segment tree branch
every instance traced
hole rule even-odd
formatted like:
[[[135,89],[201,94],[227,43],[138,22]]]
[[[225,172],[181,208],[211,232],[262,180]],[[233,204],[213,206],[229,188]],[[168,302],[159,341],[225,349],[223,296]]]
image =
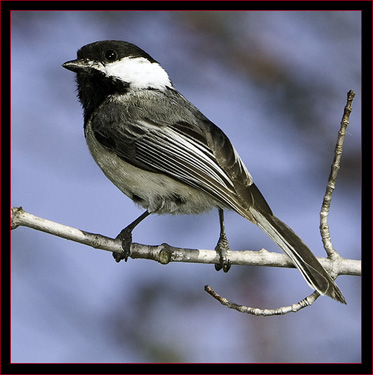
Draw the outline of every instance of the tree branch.
[[[239,312],[257,316],[267,316],[282,315],[286,314],[290,312],[297,312],[302,309],[311,305],[317,300],[320,295],[317,291],[314,292],[309,296],[305,298],[299,302],[292,305],[282,307],[275,309],[268,309],[254,308],[246,306],[233,303],[216,293],[209,285],[205,286],[205,291],[217,300],[223,305],[227,307],[235,310]]]
[[[96,249],[104,250],[112,252],[122,252],[122,245],[120,240],[101,235],[88,232],[51,221],[31,214],[23,210],[22,207],[13,207],[11,210],[11,230],[15,229],[19,226],[24,226],[47,233],[90,246]],[[215,250],[189,249],[173,247],[165,243],[157,246],[153,246],[135,243],[132,243],[130,257],[133,259],[144,259],[153,260],[163,264],[167,264],[171,262],[203,263],[208,264],[217,264],[219,257]],[[230,251],[228,255],[231,262],[235,265],[243,265],[277,267],[292,268],[295,267],[285,254],[270,252],[264,249],[257,251]],[[336,261],[332,261],[325,258],[318,258],[322,265],[329,271],[333,271],[340,275],[360,275],[360,261],[341,258]]]
[[[345,107],[338,134],[338,137],[334,152],[334,158],[331,169],[320,213],[320,232],[324,248],[330,259],[334,259],[340,256],[338,252],[334,248],[332,244],[330,234],[328,222],[328,218],[331,202],[333,192],[335,188],[337,176],[339,170],[343,147],[343,143],[347,127],[349,124],[349,119],[352,109],[352,102],[355,96],[354,92],[350,90],[347,95],[347,102]]]

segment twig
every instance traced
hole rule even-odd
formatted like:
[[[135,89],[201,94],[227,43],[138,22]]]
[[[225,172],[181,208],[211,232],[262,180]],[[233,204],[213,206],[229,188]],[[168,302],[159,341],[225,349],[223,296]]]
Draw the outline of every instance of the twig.
[[[105,236],[88,232],[47,220],[31,214],[25,211],[20,207],[15,207],[11,209],[11,228],[14,229],[19,226],[23,226],[27,227],[87,245],[97,249],[121,253],[122,249],[121,241]],[[163,244],[156,246],[151,246],[132,242],[130,258],[135,259],[147,259],[157,261],[162,264],[167,264],[171,262],[184,262],[193,263],[216,264],[219,258],[215,250],[187,249],[174,247],[167,244]],[[243,265],[260,266],[293,268],[294,266],[285,254],[271,252],[264,249],[258,251],[231,251],[228,255],[233,265]],[[325,258],[318,259],[327,270],[336,270],[339,274],[360,276],[360,261],[342,258],[337,261],[332,261]]]
[[[332,196],[335,187],[341,159],[343,147],[343,143],[347,127],[349,124],[349,120],[352,108],[352,102],[355,95],[354,91],[350,90],[347,94],[347,103],[345,107],[338,134],[338,137],[334,152],[334,158],[326,189],[325,195],[324,196],[320,213],[320,232],[324,248],[328,255],[328,259],[334,259],[340,257],[339,253],[334,248],[332,244],[330,234],[328,222],[328,218]]]
[[[237,304],[231,302],[214,291],[212,287],[205,285],[205,291],[217,300],[223,305],[231,309],[233,309],[239,312],[253,315],[258,316],[267,316],[282,315],[286,314],[290,312],[297,312],[302,309],[309,306],[315,302],[320,295],[317,291],[314,292],[310,295],[299,302],[292,305],[282,307],[274,309],[267,309],[255,308]]]

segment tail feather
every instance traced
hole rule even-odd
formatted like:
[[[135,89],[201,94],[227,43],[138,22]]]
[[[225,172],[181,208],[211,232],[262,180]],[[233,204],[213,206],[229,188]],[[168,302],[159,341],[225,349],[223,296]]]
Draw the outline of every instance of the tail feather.
[[[311,288],[316,289],[321,295],[326,295],[342,303],[347,303],[341,291],[331,277],[304,242],[283,222],[273,215],[260,212],[251,207],[250,212],[260,228],[277,244],[292,261],[301,273]]]

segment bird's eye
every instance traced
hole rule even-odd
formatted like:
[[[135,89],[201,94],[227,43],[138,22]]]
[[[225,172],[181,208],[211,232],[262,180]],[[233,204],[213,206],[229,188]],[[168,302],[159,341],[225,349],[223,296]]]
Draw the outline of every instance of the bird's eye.
[[[112,62],[116,60],[117,60],[118,56],[118,54],[115,50],[109,49],[104,52],[104,56],[107,61]]]

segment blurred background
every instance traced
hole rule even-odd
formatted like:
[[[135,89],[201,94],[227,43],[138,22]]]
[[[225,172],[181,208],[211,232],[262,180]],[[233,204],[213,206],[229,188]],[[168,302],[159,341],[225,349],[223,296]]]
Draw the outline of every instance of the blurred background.
[[[76,58],[76,51],[85,44],[104,39],[124,40],[136,44],[161,63],[169,74],[176,88],[229,136],[275,214],[293,228],[318,256],[325,256],[319,233],[319,212],[333,157],[333,152],[348,90],[353,89],[356,93],[342,160],[342,164],[331,206],[329,222],[333,244],[344,258],[360,259],[360,144],[361,20],[359,12],[315,11],[232,12],[146,11],[18,11],[11,14],[11,88],[12,204],[38,216],[88,231],[114,237],[143,211],[107,180],[90,156],[84,140],[82,111],[76,97],[75,75],[60,66],[63,62]],[[219,293],[236,303],[263,308],[275,308],[297,302],[312,292],[297,270],[233,266],[229,273],[216,272],[213,265],[177,264],[162,265],[147,260],[131,260],[117,264],[109,253],[26,228],[21,227],[12,232],[11,275],[11,362],[95,362],[99,363],[126,362],[361,362],[360,277],[340,276],[337,281],[349,304],[345,306],[325,297],[298,313],[266,318],[244,315],[222,306],[204,292],[204,285],[209,284]],[[133,232],[133,241],[147,244],[167,243],[180,247],[214,249],[219,235],[218,213],[214,211],[200,216],[151,216]],[[227,235],[232,250],[281,250],[259,229],[232,212],[226,214]]]

